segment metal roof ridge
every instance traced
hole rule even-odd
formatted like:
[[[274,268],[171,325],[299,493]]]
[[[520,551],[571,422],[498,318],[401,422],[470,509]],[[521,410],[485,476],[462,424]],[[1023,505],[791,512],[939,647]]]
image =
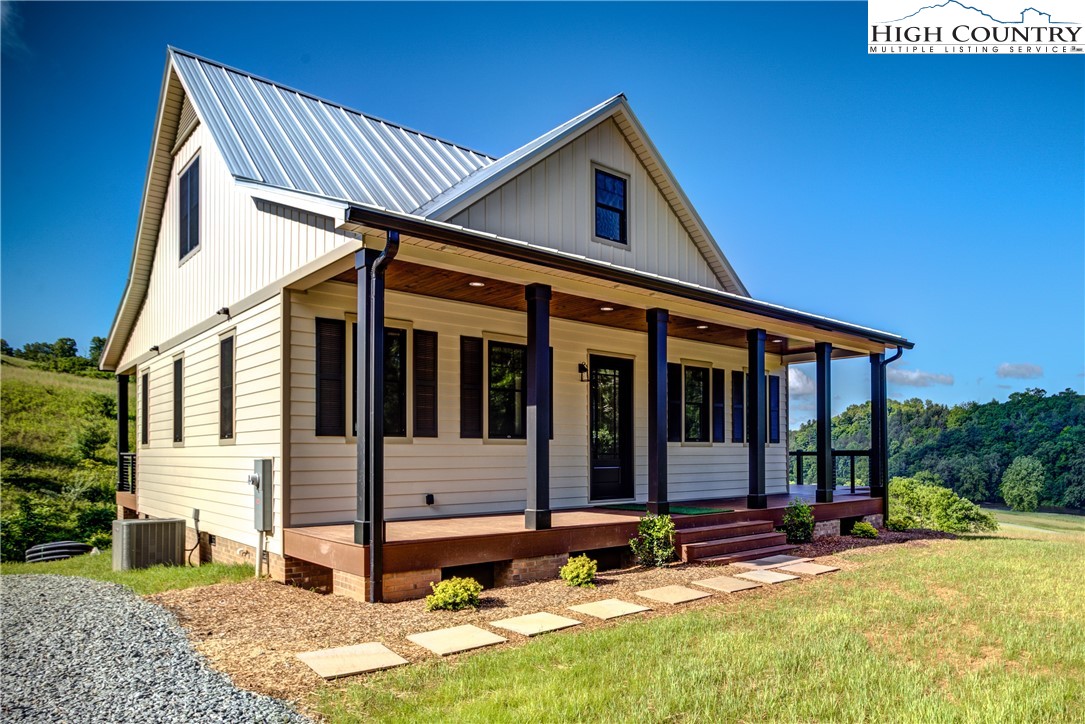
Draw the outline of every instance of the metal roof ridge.
[[[375,122],[382,123],[425,138],[457,148],[475,155],[484,157],[494,162],[500,159],[492,155],[436,135],[418,130],[351,107],[244,70],[192,52],[168,45],[167,52],[187,56],[198,61],[208,63],[219,67],[227,71],[242,75],[313,100],[317,102],[336,107],[346,112],[361,116]]]
[[[424,212],[427,217],[443,212],[451,205],[474,189],[482,182],[499,176],[518,165],[523,160],[531,157],[575,130],[582,124],[592,119],[598,114],[623,104],[628,105],[625,93],[619,93],[569,119],[497,159],[491,164],[477,169],[456,184],[438,194],[419,207],[416,211]],[[433,203],[443,197],[448,197],[439,203]]]

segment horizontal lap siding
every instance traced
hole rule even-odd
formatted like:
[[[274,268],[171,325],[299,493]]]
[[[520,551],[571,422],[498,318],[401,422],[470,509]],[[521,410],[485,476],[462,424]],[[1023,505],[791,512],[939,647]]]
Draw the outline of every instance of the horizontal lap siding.
[[[608,119],[564,147],[513,178],[451,219],[452,223],[542,245],[618,265],[720,289],[719,281],[652,178],[613,121]],[[629,176],[628,205],[629,245],[627,249],[594,241],[594,186],[593,163]]]
[[[277,296],[220,326],[154,358],[139,368],[139,374],[150,371],[149,410],[150,446],[138,446],[138,503],[140,512],[159,518],[180,517],[190,521],[193,507],[201,511],[201,530],[248,545],[257,543],[252,517],[253,488],[246,482],[256,458],[274,459],[275,531],[281,531],[281,360],[281,300]],[[219,334],[235,328],[235,436],[232,443],[222,444],[219,438]],[[174,446],[172,431],[173,392],[171,363],[176,353],[184,353],[184,446]],[[281,554],[281,535],[272,534],[268,549]],[[137,415],[145,402],[137,397]]]
[[[260,291],[318,257],[355,238],[353,234],[335,230],[333,219],[255,200],[251,191],[237,186],[203,124],[199,125],[178,151],[169,178],[158,241],[145,302],[117,369],[125,370],[150,347],[181,334],[215,316],[216,312]],[[198,152],[200,160],[200,248],[180,265],[178,226],[178,174]]]
[[[523,337],[527,334],[524,314],[392,292],[388,294],[386,318],[411,322],[414,328],[438,332],[438,437],[385,444],[387,517],[404,518],[522,510],[526,502],[526,444],[459,438],[459,337],[493,334]],[[355,510],[355,445],[352,438],[315,436],[315,317],[341,318],[356,309],[355,286],[328,282],[291,299],[291,525],[351,521]],[[554,359],[555,436],[551,444],[551,501],[554,508],[588,505],[588,384],[580,381],[576,365],[588,361],[589,352],[634,356],[634,419],[636,499],[646,499],[647,471],[646,336],[637,333],[553,319],[551,331]],[[722,442],[709,447],[694,447],[669,444],[671,496],[674,500],[746,495],[746,446]],[[670,339],[670,360],[698,359],[732,370],[745,365],[745,351]],[[769,493],[784,491],[786,448],[783,442],[768,448]],[[435,494],[435,506],[424,505],[425,493]],[[786,429],[786,408],[781,408],[781,430]]]

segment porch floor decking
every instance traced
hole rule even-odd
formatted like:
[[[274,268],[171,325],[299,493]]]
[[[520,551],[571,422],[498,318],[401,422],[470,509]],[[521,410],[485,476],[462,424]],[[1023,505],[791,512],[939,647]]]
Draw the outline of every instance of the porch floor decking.
[[[642,512],[590,507],[552,511],[552,528],[538,531],[524,529],[524,513],[514,513],[392,521],[386,522],[386,542],[384,548],[384,570],[390,572],[431,569],[624,546],[635,533]],[[671,514],[677,528],[760,520],[779,525],[785,508],[792,500],[801,499],[813,505],[816,521],[828,520],[881,513],[882,501],[858,490],[855,494],[836,492],[833,503],[814,504],[814,486],[793,486],[790,494],[769,495],[766,509],[748,509],[745,497],[689,501],[681,501],[681,505],[730,509],[726,512],[693,515]],[[368,547],[354,543],[352,523],[287,528],[284,532],[284,551],[286,555],[359,576],[368,574]]]

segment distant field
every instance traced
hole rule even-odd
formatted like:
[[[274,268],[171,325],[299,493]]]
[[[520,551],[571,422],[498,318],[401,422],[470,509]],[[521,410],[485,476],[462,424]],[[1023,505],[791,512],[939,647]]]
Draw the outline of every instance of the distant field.
[[[1056,533],[1071,534],[1075,533],[1085,535],[1085,516],[1050,513],[1023,513],[991,508],[984,508],[989,512],[994,514],[1000,525],[1005,526],[1048,531]]]

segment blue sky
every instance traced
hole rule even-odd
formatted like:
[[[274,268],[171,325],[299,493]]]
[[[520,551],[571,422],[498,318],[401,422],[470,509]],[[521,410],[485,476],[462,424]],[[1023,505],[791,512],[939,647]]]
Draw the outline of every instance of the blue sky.
[[[393,120],[500,156],[616,92],[623,92],[754,297],[907,335],[918,345],[891,369],[890,395],[947,402],[1000,399],[1026,387],[1085,388],[1085,56],[867,56],[865,47],[866,3],[757,2],[707,4],[257,4],[24,3],[4,6],[2,81],[2,319],[0,333],[14,345],[72,335],[84,351],[91,336],[107,333],[127,275],[167,43]],[[834,411],[868,396],[867,363],[834,362]],[[792,424],[812,415],[812,397],[797,396]]]

